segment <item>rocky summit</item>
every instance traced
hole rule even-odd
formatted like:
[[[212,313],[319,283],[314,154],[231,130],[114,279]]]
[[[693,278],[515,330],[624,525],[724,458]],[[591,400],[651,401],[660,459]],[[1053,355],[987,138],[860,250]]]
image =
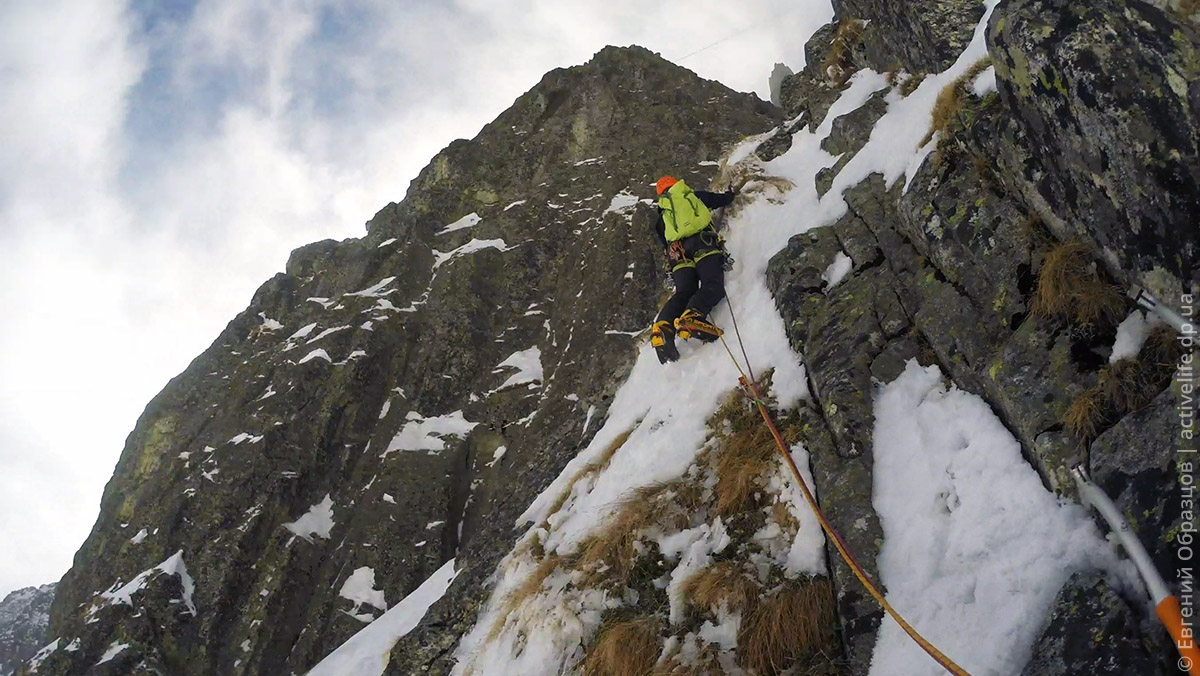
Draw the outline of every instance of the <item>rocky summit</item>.
[[[54,594],[55,584],[20,589],[9,594],[0,602],[0,675],[9,676],[23,663],[35,654],[44,643],[45,631],[49,621],[49,610]]]
[[[940,669],[896,630],[829,543],[778,459],[757,411],[736,395],[737,374],[721,344],[687,348],[680,363],[661,368],[643,340],[666,291],[660,247],[652,232],[654,179],[668,172],[698,187],[742,189],[725,219],[735,263],[727,284],[744,326],[737,336],[762,367],[764,397],[833,525],[899,609],[974,675],[1175,674],[1176,648],[1150,615],[1137,573],[1103,537],[1108,528],[1082,505],[1070,470],[1083,465],[1124,515],[1170,587],[1189,574],[1177,551],[1191,531],[1188,415],[1194,416],[1194,342],[1136,307],[1125,291],[1142,286],[1185,315],[1199,289],[1200,127],[1197,13],[1188,2],[1030,0],[836,1],[834,21],[807,40],[805,67],[779,82],[780,109],[701,78],[641,48],[605,48],[585,65],[553,71],[471,140],[454,141],[415,178],[405,198],[378,211],[361,239],[302,246],[205,351],[149,404],[127,441],[94,529],[55,592],[45,644],[19,674],[363,674],[759,674],[938,674]],[[730,307],[712,317],[736,327]]]

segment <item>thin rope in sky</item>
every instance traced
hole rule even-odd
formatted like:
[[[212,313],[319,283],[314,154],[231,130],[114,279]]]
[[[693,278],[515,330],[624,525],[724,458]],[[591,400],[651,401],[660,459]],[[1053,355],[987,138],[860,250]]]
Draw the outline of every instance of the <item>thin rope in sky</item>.
[[[685,60],[731,39],[739,36],[753,29],[758,28],[772,21],[780,20],[798,11],[795,9],[782,15],[774,17],[770,17],[762,21],[751,25],[708,45],[676,59],[672,59],[673,62],[678,64]]]

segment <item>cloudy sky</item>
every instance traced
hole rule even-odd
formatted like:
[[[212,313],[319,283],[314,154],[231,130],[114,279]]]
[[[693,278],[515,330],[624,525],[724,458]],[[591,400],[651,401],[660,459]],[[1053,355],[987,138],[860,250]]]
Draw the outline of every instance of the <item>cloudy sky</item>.
[[[291,249],[316,239],[361,237],[364,224],[380,207],[402,198],[409,182],[434,154],[455,138],[473,136],[551,68],[582,63],[606,44],[642,44],[710,79],[767,97],[767,77],[775,61],[802,67],[804,40],[832,15],[828,0],[702,0],[656,3],[629,0],[128,0],[6,0],[0,4],[0,310],[0,597],[15,588],[58,580],[96,519],[101,491],[144,404],[214,339],[263,281],[282,268]]]

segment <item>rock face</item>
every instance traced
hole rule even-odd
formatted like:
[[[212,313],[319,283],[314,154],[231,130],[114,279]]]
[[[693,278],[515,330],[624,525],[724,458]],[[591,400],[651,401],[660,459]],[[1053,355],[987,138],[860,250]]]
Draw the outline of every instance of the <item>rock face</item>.
[[[446,651],[473,621],[486,578],[513,543],[515,519],[597,429],[616,387],[632,364],[634,340],[656,311],[663,273],[644,204],[655,178],[666,172],[703,186],[715,161],[734,142],[777,124],[776,108],[685,71],[640,48],[606,48],[583,66],[552,71],[474,139],[452,142],[413,182],[405,199],[378,212],[363,239],[318,242],[294,251],[285,271],[264,284],[213,344],[151,402],[131,435],[103,499],[100,517],[56,594],[49,635],[76,648],[49,652],[37,674],[82,674],[119,645],[129,646],[93,673],[300,675],[454,556],[459,574],[453,588],[391,662],[396,673],[447,673]],[[365,567],[374,575],[372,588],[354,593],[346,582]]]
[[[1054,610],[1041,637],[1033,649],[1033,656],[1021,676],[1064,676],[1146,674],[1159,673],[1158,667],[1139,643],[1141,632],[1135,623],[1131,624],[1133,612],[1125,601],[1102,579],[1093,575],[1075,574],[1059,593]]]
[[[1003,155],[1005,172],[1027,197],[1042,201],[1061,226],[1060,237],[1086,237],[1100,247],[1112,272],[1130,282],[1139,282],[1165,297],[1177,298],[1182,290],[1200,283],[1200,146],[1200,33],[1192,23],[1146,3],[1108,0],[1081,5],[1059,0],[1022,0],[1002,3],[989,25],[988,42],[996,65],[1000,96],[1018,122],[1025,139]]]
[[[0,675],[7,676],[37,652],[46,643],[45,633],[49,620],[49,609],[54,596],[55,584],[20,589],[9,594],[0,603]]]
[[[872,504],[873,386],[896,378],[909,358],[938,366],[958,387],[981,396],[1011,431],[1048,488],[1072,497],[1071,466],[1088,462],[1095,477],[1129,517],[1166,577],[1176,577],[1181,463],[1177,413],[1196,402],[1156,382],[1150,406],[1105,420],[1096,439],[1082,439],[1063,427],[1069,408],[1101,380],[1113,334],[1111,326],[1081,326],[1032,312],[1033,298],[1048,252],[1062,241],[1083,241],[1103,275],[1114,283],[1141,283],[1173,299],[1184,289],[1196,290],[1197,157],[1195,28],[1177,16],[1147,4],[1115,1],[1082,5],[1046,0],[1001,1],[989,22],[988,43],[1000,91],[979,95],[964,89],[936,150],[909,181],[888,185],[877,173],[842,194],[849,208],[839,222],[798,235],[771,262],[767,278],[795,349],[804,355],[814,401],[803,428],[818,492],[831,520],[872,570],[882,537]],[[783,83],[785,112],[816,127],[845,87],[845,71],[905,69],[917,77],[944,69],[962,49],[982,7],[977,3],[881,3],[841,0],[833,24],[814,35],[807,48],[809,67]],[[1080,577],[1063,589],[1028,674],[1164,673],[1144,645],[1163,640],[1162,631],[1143,627],[1136,606],[1096,579]],[[840,160],[814,177],[818,195],[830,190],[839,171],[864,146],[888,104],[906,95],[905,76],[896,76],[891,87],[835,121],[822,147]],[[880,615],[848,569],[830,552],[850,673],[867,674]],[[1116,637],[1102,667],[1085,653],[1097,630]],[[849,275],[832,289],[823,275],[838,254],[852,259]],[[774,138],[760,149],[764,160],[781,153]],[[843,75],[811,69],[811,65],[836,62]]]

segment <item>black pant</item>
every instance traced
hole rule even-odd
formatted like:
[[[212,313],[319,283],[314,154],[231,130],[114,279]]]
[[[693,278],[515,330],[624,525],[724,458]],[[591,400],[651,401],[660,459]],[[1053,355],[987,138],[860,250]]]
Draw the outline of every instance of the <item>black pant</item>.
[[[689,308],[705,316],[724,298],[725,292],[723,284],[724,270],[724,256],[718,253],[709,255],[695,263],[695,267],[683,267],[672,271],[675,293],[664,305],[658,316],[657,321],[673,321]]]

